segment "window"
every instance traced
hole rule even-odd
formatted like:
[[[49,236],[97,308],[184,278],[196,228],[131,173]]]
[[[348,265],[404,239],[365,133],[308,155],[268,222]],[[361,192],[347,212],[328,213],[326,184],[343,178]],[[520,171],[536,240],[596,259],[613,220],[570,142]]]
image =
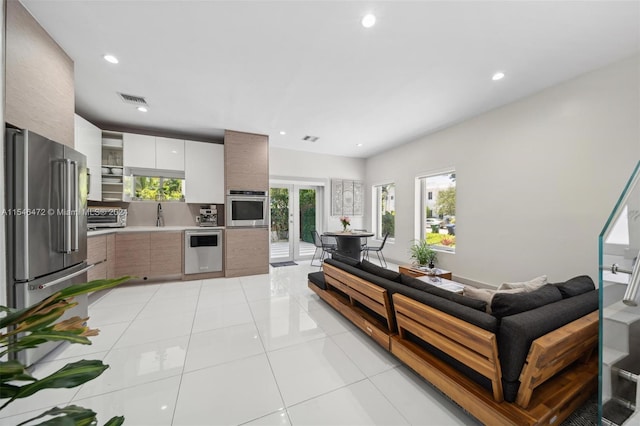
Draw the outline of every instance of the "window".
[[[157,177],[145,176],[140,176],[134,175],[134,199],[139,200],[164,201],[184,201],[184,179],[180,178]]]
[[[454,170],[439,174],[418,178],[421,190],[421,222],[423,225],[420,234],[422,239],[426,239],[429,244],[440,250],[455,251],[456,241],[456,175]]]
[[[395,184],[391,183],[391,184],[380,185],[373,188],[374,195],[373,199],[375,200],[374,207],[374,228],[375,238],[379,239],[383,239],[385,234],[389,233],[388,240],[393,240],[395,233]]]

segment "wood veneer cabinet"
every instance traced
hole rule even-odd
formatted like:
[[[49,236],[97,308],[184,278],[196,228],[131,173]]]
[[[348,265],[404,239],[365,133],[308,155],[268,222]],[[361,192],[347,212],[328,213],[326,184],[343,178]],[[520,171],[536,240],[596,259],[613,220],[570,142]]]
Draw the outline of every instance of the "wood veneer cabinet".
[[[176,275],[182,273],[183,255],[183,232],[168,232],[160,231],[158,232],[151,232],[149,237],[150,247],[150,268],[148,276],[152,277],[168,275]]]
[[[116,250],[115,273],[116,277],[128,275],[141,279],[173,275],[178,275],[182,274],[183,252],[183,233],[179,231],[155,231],[153,232],[140,232],[122,233],[115,235]]]
[[[107,250],[107,235],[100,235],[98,236],[93,236],[88,238],[87,243],[87,264],[96,265],[87,272],[87,281],[90,281],[98,279],[107,279],[107,261],[108,257]]]
[[[114,233],[106,235],[107,266],[107,274],[106,276],[108,279],[117,278],[115,269],[116,263],[116,237]]]
[[[70,147],[74,147],[74,119],[75,103],[74,80],[74,65],[71,59],[38,23],[20,2],[11,0],[6,2],[6,39],[5,60],[6,64],[5,77],[6,81],[5,100],[5,121],[18,127],[28,129]]]
[[[269,272],[269,233],[268,228],[244,228],[240,229],[227,229],[225,235],[225,251],[226,255],[225,272],[225,276],[230,277],[242,276],[258,274],[264,274]]]
[[[269,160],[268,156],[269,150],[268,136],[226,130],[225,133],[224,148],[225,166],[225,193],[229,190],[248,190],[269,191]]]
[[[150,266],[149,233],[145,232],[139,233],[121,233],[115,235],[116,246],[115,273],[117,277],[128,275],[143,279],[148,275]]]

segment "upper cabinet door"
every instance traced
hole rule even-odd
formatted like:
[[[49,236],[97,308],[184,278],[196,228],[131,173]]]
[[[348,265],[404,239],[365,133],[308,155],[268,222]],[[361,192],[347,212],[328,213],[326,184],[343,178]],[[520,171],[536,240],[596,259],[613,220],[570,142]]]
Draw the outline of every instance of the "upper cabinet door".
[[[163,170],[172,170],[185,171],[185,147],[184,140],[174,139],[162,137],[156,137],[156,164],[155,168]]]
[[[187,203],[216,204],[224,204],[225,200],[224,191],[224,145],[219,144],[191,141],[185,141],[185,200]]]
[[[155,137],[153,136],[125,133],[124,132],[123,137],[124,166],[128,167],[147,168],[152,169],[156,168],[156,153]]]
[[[88,121],[76,114],[74,118],[75,119],[74,126],[75,137],[74,143],[75,149],[83,154],[87,157],[87,165],[90,177],[90,186],[88,196],[88,200],[101,201],[102,197],[101,176],[101,165],[102,161],[101,138],[102,133],[100,129]]]
[[[225,157],[225,182],[226,190],[246,190],[269,191],[269,166],[268,162],[269,144],[268,136],[226,130],[225,133],[224,147]]]

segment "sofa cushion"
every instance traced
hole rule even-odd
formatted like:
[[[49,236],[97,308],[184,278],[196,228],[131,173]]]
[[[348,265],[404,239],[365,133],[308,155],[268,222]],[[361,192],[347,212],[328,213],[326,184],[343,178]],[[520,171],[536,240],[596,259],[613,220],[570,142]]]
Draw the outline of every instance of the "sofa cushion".
[[[502,318],[497,336],[498,342],[505,400],[509,402],[515,401],[519,385],[519,378],[532,342],[536,339],[550,332],[598,309],[598,291],[594,290],[571,298],[565,299],[531,310]]]
[[[422,290],[416,289],[405,285],[395,294],[401,294],[426,305],[429,306],[493,333],[497,333],[498,323],[496,318],[484,312],[483,309],[475,309]]]
[[[400,273],[387,269],[365,260],[360,261],[361,269],[365,271],[376,275],[396,282],[400,282]]]
[[[572,278],[565,282],[559,283],[552,284],[557,287],[561,293],[563,298],[567,298],[576,296],[594,290],[595,286],[593,281],[590,276],[583,275]]]
[[[498,290],[507,290],[521,288],[528,292],[533,291],[541,287],[547,283],[547,278],[546,274],[541,276],[537,277],[528,281],[523,282],[503,283],[498,287]]]
[[[308,280],[320,288],[324,290],[326,290],[326,283],[324,278],[324,274],[321,270],[317,272],[309,273],[308,276]]]
[[[333,254],[332,252],[331,258],[336,260],[354,267],[362,269],[361,268],[361,263],[359,260],[346,256],[334,252]]]
[[[402,287],[402,284],[395,282],[363,270],[332,259],[326,259],[325,263],[341,269],[349,273],[381,287],[387,290],[392,294],[398,291]]]
[[[474,299],[446,290],[436,287],[425,282],[405,274],[401,274],[401,283],[412,288],[420,290],[460,304],[481,311],[486,311],[486,302]]]
[[[492,300],[491,311],[496,318],[501,318],[507,316],[516,314],[537,308],[563,299],[559,290],[554,285],[546,285],[534,291],[512,294],[501,292],[495,294]]]
[[[469,286],[465,286],[463,291],[463,295],[467,297],[485,302],[487,304],[486,311],[488,313],[492,313],[491,308],[492,301],[494,297],[497,293],[513,294],[526,292],[524,287],[518,288],[502,290],[496,290],[484,288],[477,288]]]

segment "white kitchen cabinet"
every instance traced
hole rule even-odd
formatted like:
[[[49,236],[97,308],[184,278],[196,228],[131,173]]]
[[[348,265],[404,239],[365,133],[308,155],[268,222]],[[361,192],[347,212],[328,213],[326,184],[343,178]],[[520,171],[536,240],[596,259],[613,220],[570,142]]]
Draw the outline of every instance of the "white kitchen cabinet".
[[[185,151],[184,140],[161,137],[155,137],[155,143],[156,155],[155,160],[157,169],[166,170],[172,170],[185,171]]]
[[[101,144],[102,132],[98,127],[76,114],[74,123],[75,139],[74,143],[75,149],[83,154],[87,157],[87,165],[89,172],[90,185],[89,187],[88,200],[98,201],[102,200],[101,172],[102,154]]]
[[[124,133],[123,137],[124,151],[124,163],[126,167],[166,170],[184,171],[184,140],[136,134]]]
[[[128,167],[154,169],[156,168],[155,147],[155,137],[146,135],[124,133],[123,136],[124,162],[124,166]]]
[[[190,203],[213,204],[223,204],[225,201],[224,186],[224,145],[220,144],[191,141],[186,140],[185,143],[185,202]]]

